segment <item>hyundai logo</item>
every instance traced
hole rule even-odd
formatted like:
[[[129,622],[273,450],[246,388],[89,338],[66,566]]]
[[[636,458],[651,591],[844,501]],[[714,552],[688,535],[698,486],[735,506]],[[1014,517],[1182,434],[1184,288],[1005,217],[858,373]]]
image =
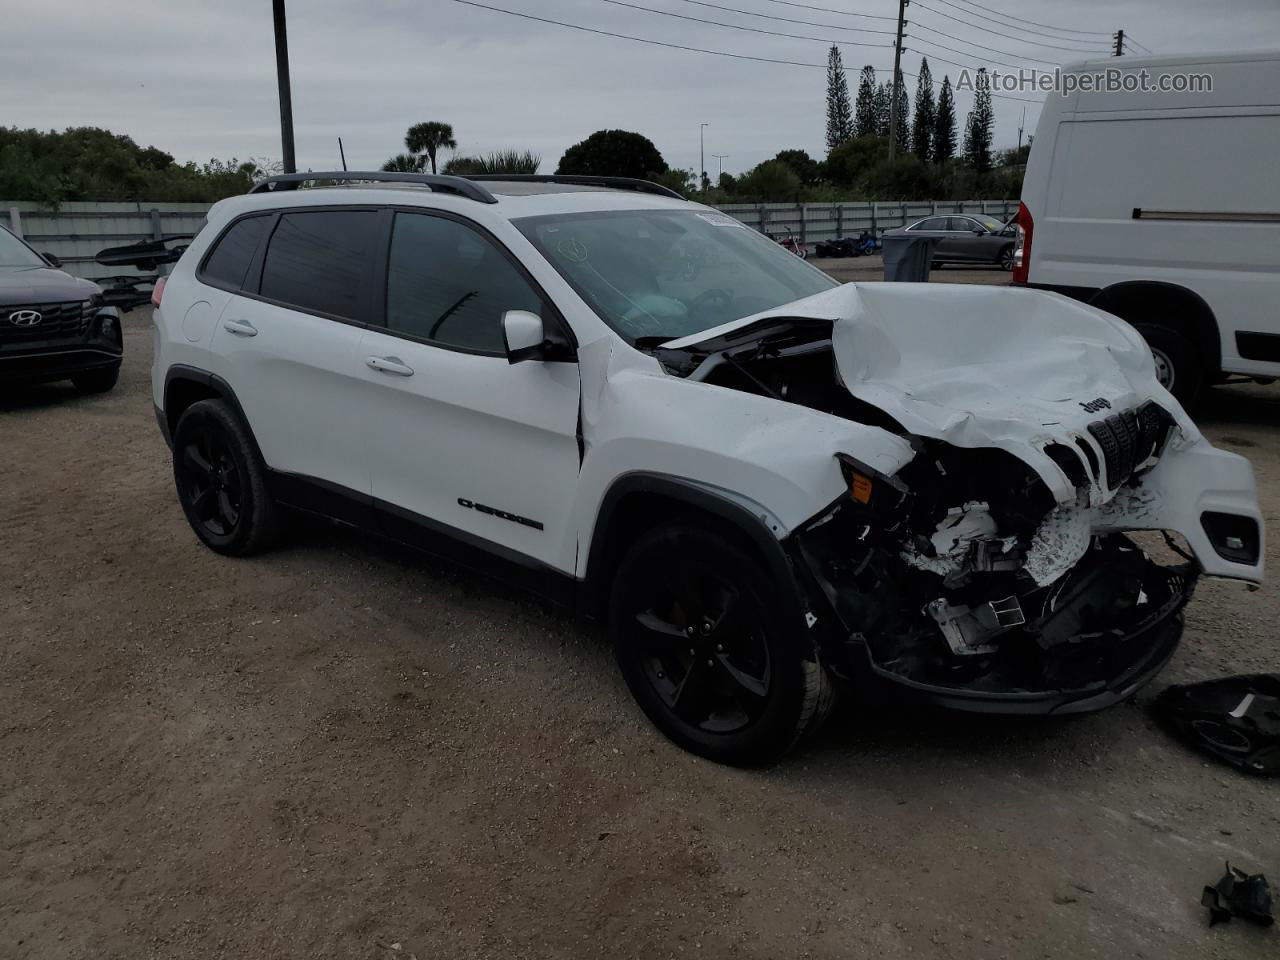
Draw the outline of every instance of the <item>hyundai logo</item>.
[[[41,324],[43,317],[40,312],[33,310],[19,310],[10,313],[7,318],[13,325],[23,327],[29,327]]]

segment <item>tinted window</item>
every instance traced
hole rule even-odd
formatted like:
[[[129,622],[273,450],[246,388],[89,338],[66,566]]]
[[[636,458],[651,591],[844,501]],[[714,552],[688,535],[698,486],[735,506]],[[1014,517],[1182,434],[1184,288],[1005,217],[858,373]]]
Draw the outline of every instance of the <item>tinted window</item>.
[[[946,230],[946,218],[937,217],[924,220],[911,227],[912,230],[936,231],[941,231]]]
[[[353,210],[288,213],[283,215],[269,242],[264,262],[260,293],[264,297],[304,309],[350,319],[362,319],[363,288],[376,235],[376,212]]]
[[[270,221],[270,217],[260,216],[237,221],[217,242],[204,265],[203,278],[237,289],[241,287],[260,240]]]
[[[390,330],[405,333],[453,347],[500,354],[505,352],[500,318],[508,310],[526,310],[542,315],[542,300],[504,254],[488,239],[475,230],[449,218],[398,212],[395,218],[388,267],[387,294],[387,325]]]

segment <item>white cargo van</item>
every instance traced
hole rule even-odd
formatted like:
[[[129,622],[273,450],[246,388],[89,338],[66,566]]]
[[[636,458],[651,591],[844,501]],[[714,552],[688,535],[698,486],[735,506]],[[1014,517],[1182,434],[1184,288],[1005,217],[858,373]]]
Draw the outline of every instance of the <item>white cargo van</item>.
[[[1056,290],[1104,309],[1132,323],[1151,344],[1161,382],[1186,403],[1204,386],[1237,375],[1266,382],[1280,376],[1280,51],[1100,60],[1064,68],[1064,74],[1093,74],[1116,69],[1134,86],[1146,72],[1148,87],[1195,85],[1189,74],[1209,75],[1212,90],[1076,90],[1069,94],[1050,93],[1046,100],[1029,158],[1018,217],[1021,251],[1015,262],[1014,283]]]

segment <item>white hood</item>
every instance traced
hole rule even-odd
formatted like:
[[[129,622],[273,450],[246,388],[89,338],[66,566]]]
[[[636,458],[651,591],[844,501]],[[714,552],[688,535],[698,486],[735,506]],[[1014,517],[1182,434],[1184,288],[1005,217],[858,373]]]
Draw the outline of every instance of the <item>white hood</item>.
[[[1055,293],[1002,286],[912,283],[853,283],[663,346],[684,347],[769,318],[819,318],[833,321],[833,349],[839,377],[852,395],[888,413],[910,433],[967,448],[996,447],[1019,457],[1040,475],[1059,502],[1073,502],[1078,493],[1061,469],[1043,451],[1055,441],[1075,450],[1077,439],[1093,448],[1100,462],[1103,454],[1087,430],[1089,423],[1154,400],[1174,417],[1187,443],[1200,435],[1178,403],[1158,383],[1150,350],[1133,327],[1106,313]],[[1113,495],[1104,485],[1095,484],[1091,499],[1100,504]]]

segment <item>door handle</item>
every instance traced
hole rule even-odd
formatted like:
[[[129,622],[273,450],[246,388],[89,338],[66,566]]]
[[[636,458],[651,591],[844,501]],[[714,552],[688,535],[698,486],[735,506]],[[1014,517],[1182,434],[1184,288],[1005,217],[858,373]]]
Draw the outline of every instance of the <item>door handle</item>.
[[[258,331],[249,321],[240,319],[225,320],[223,324],[225,330],[234,334],[249,337],[257,336]]]
[[[405,377],[411,376],[415,373],[413,368],[405,364],[397,357],[383,357],[369,356],[366,361],[369,367],[380,372]]]

